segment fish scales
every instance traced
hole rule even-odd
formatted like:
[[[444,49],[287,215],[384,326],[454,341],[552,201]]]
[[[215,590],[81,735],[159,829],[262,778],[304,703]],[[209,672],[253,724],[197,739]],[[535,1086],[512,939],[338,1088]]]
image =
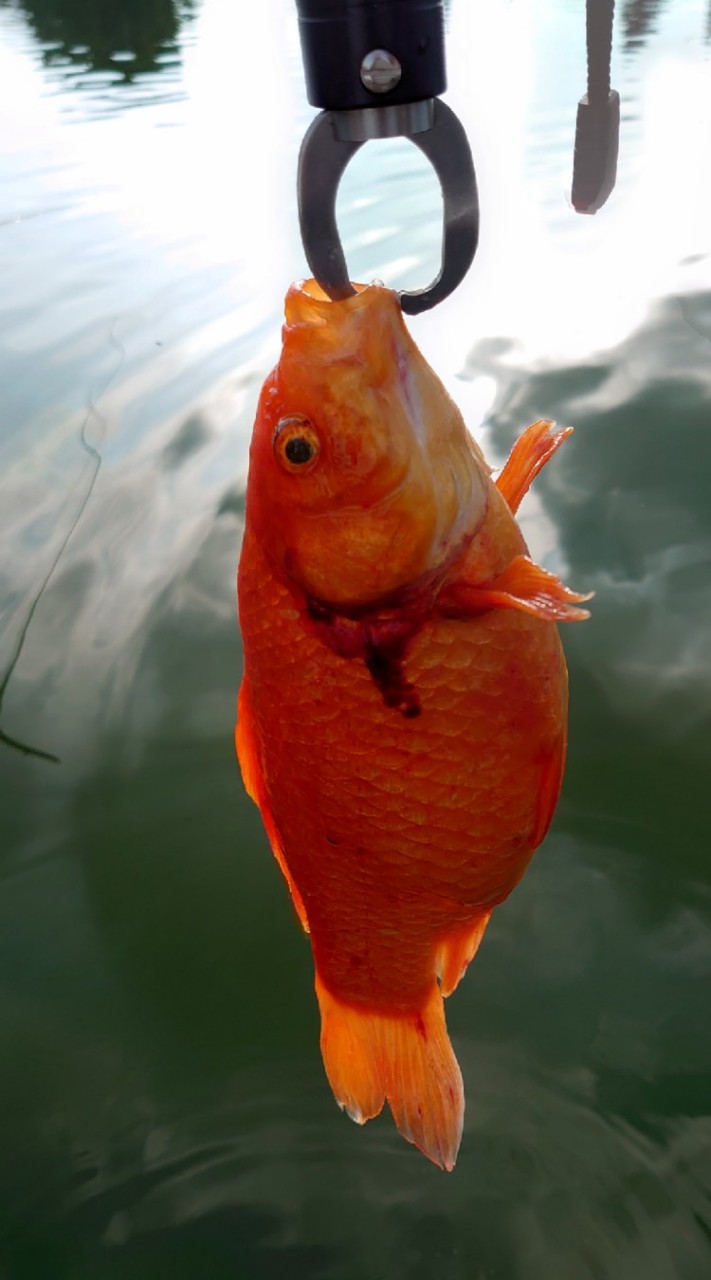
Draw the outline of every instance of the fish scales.
[[[551,662],[558,661],[559,643],[555,626],[518,615],[502,632],[503,614],[488,614],[471,625],[443,620],[422,629],[407,659],[408,674],[421,692],[423,714],[412,721],[387,709],[364,668],[345,662],[320,642],[304,617],[285,632],[272,624],[289,597],[288,589],[272,582],[272,598],[266,592],[269,568],[256,554],[252,562],[263,566],[243,591],[243,624],[253,637],[252,682],[265,706],[279,705],[279,728],[269,720],[259,731],[272,766],[265,772],[269,807],[279,829],[290,834],[289,868],[304,898],[315,942],[322,943],[324,977],[344,956],[347,975],[353,916],[344,909],[357,879],[370,923],[390,925],[386,938],[374,936],[372,962],[401,1000],[417,999],[431,977],[433,954],[442,932],[469,919],[473,905],[487,908],[503,898],[523,872],[531,856],[523,834],[533,830],[541,766],[561,728],[566,709],[563,695],[553,705],[542,695]],[[512,682],[505,654],[519,650],[521,632],[532,631],[536,642],[525,670]],[[528,703],[549,711],[540,721],[540,750],[525,733]],[[353,998],[373,995],[338,974],[339,991]],[[468,652],[469,680],[462,679],[461,648]],[[403,902],[402,867],[407,871],[407,900]],[[457,654],[450,670],[448,654]]]

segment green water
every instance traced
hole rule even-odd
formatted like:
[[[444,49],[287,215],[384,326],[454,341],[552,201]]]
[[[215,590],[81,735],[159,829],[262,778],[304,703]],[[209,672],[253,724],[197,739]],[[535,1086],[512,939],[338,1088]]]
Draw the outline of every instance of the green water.
[[[400,1140],[386,1116],[360,1130],[337,1111],[322,1073],[309,951],[238,775],[231,735],[241,660],[234,599],[249,434],[258,389],[278,349],[281,297],[290,279],[304,273],[292,191],[296,151],[307,120],[291,3],[274,0],[250,8],[250,39],[263,58],[244,57],[241,4],[0,2],[0,689],[0,992],[0,1280],[203,1280],[313,1277],[344,1280],[702,1280],[711,1274],[711,967],[708,810],[711,721],[711,75],[708,12],[700,0],[618,5],[613,82],[624,99],[619,187],[596,219],[575,217],[568,204],[575,105],[585,86],[584,7],[551,0],[450,5],[451,100],[472,137],[482,193],[482,244],[475,268],[457,295],[412,330],[455,394],[492,461],[500,461],[523,424],[545,414],[577,427],[521,514],[534,553],[579,590],[596,590],[591,622],[564,630],[572,690],[569,770],[555,825],[523,884],[495,917],[474,967],[447,1009],[469,1099],[460,1162],[446,1177]],[[435,273],[437,190],[414,150],[398,142],[364,151],[344,183],[340,221],[353,274],[413,286]]]

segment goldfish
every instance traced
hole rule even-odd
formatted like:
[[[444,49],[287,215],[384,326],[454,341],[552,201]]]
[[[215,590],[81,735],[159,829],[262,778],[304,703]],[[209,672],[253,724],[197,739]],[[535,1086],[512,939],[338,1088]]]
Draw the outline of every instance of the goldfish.
[[[325,1071],[338,1104],[359,1124],[379,1114],[387,1100],[398,1131],[443,1170],[455,1167],[465,1111],[462,1078],[446,1029],[443,1005],[475,955],[493,910],[509,896],[548,830],[561,789],[567,738],[567,670],[556,623],[585,618],[584,599],[532,561],[514,515],[531,481],[572,431],[541,420],[521,434],[496,481],[454,402],[409,335],[396,294],[379,284],[359,285],[352,297],[332,302],[312,280],[287,291],[281,355],[261,392],[251,445],[237,594],[245,664],[238,702],[236,745],[246,790],[259,807],[267,835],[312,948]]]

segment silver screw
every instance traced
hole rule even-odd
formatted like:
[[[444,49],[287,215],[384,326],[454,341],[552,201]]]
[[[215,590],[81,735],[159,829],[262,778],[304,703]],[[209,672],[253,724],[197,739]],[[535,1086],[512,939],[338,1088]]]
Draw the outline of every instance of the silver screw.
[[[362,62],[360,72],[361,81],[367,90],[376,93],[386,93],[393,89],[400,81],[402,74],[401,64],[395,55],[386,50],[380,49],[374,49],[365,55]]]

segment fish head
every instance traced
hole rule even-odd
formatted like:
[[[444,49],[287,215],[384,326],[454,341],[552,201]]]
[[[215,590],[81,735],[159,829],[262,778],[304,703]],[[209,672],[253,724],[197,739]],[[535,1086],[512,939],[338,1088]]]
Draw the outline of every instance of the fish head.
[[[359,286],[353,297],[332,302],[314,281],[292,286],[287,295],[282,357],[262,390],[251,447],[247,513],[266,554],[310,597],[336,608],[360,608],[389,599],[449,562],[464,540],[483,523],[490,487],[489,470],[448,393],[416,347],[405,326],[397,294],[379,285]]]

